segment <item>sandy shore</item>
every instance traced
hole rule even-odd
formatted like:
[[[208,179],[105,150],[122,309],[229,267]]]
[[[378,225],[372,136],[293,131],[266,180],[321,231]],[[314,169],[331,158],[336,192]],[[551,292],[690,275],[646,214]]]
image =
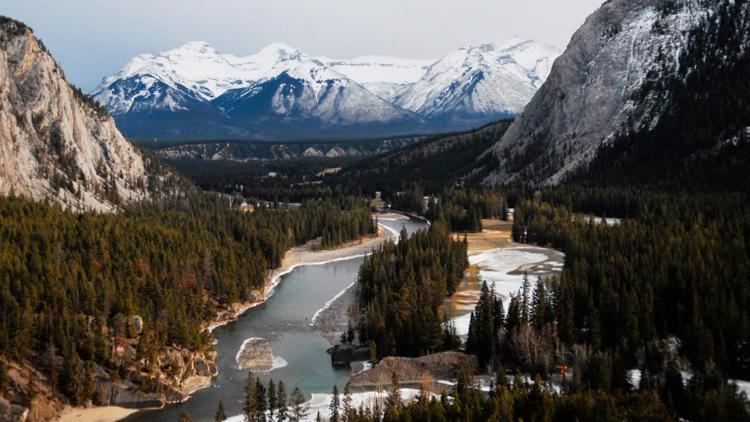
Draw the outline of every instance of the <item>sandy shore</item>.
[[[58,420],[61,422],[108,422],[122,419],[142,409],[132,409],[113,406],[105,406],[103,407],[81,408],[74,408],[68,407],[64,409]]]

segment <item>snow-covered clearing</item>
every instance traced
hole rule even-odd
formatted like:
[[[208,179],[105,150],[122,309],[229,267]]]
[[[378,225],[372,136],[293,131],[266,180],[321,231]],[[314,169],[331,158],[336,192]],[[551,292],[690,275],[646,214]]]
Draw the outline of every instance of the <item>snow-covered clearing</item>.
[[[321,416],[325,421],[330,415],[329,406],[332,398],[332,394],[318,393],[313,393],[311,400],[306,403],[309,408],[307,417],[303,418],[302,421],[314,421],[319,412]],[[387,397],[387,392],[383,391],[370,391],[368,392],[360,392],[351,394],[353,407],[358,409],[361,405],[368,408],[372,408],[376,405],[383,406]],[[400,389],[401,398],[404,403],[408,403],[416,399],[420,393],[419,389],[405,388]],[[243,422],[245,417],[241,414],[227,419],[227,422]],[[343,401],[344,396],[340,394],[340,399]]]
[[[479,266],[479,279],[488,283],[488,285],[493,286],[497,295],[502,298],[504,305],[507,309],[511,294],[517,293],[521,288],[523,280],[523,273],[528,272],[532,286],[535,281],[535,275],[539,274],[536,270],[535,266],[542,263],[549,262],[548,266],[543,273],[559,272],[562,267],[562,262],[550,259],[547,254],[549,250],[543,248],[523,246],[519,247],[494,249],[469,257],[470,264]],[[470,316],[470,310],[465,314],[456,317],[450,320],[455,326],[457,335],[468,335]]]

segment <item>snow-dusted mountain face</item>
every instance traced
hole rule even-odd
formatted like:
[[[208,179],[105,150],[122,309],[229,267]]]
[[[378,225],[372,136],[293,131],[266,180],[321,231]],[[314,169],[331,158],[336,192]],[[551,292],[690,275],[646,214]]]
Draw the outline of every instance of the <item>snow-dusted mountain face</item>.
[[[154,55],[141,55],[133,59],[118,73],[105,79],[92,95],[112,112],[126,132],[132,137],[209,138],[215,137],[252,138],[311,137],[325,131],[332,135],[344,135],[352,131],[363,130],[365,134],[416,129],[423,123],[419,116],[398,107],[369,90],[338,69],[371,83],[386,82],[405,83],[417,77],[409,76],[388,79],[378,67],[392,66],[396,69],[419,66],[412,63],[382,60],[366,62],[361,60],[341,61],[314,58],[284,44],[271,44],[252,56],[242,57],[219,53],[204,42],[191,42],[179,48]]]
[[[179,191],[179,185],[176,178],[152,159],[146,157],[122,136],[108,112],[67,82],[62,72],[41,42],[35,38],[30,28],[19,22],[0,16],[0,194],[16,194],[38,200],[50,200],[72,210],[109,212],[118,210],[124,205],[151,199],[159,195]]]
[[[674,91],[682,85],[693,70],[682,68],[687,53],[695,53],[704,42],[690,44],[691,35],[700,32],[714,42],[716,48],[722,48],[722,31],[709,29],[716,23],[720,3],[728,7],[740,7],[732,1],[677,0],[668,2],[655,0],[611,0],[602,5],[575,34],[566,50],[555,62],[548,79],[501,139],[487,153],[495,156],[498,163],[496,171],[484,181],[488,184],[528,183],[537,184],[554,184],[563,181],[589,165],[603,146],[610,146],[617,140],[629,135],[654,130],[672,103]],[[738,58],[725,55],[716,60],[732,62]]]
[[[345,60],[310,56],[284,44],[272,44],[254,55],[243,57],[220,53],[204,42],[190,42],[181,47],[154,55],[144,54],[132,59],[120,72],[105,79],[92,95],[114,114],[119,126],[130,136],[137,138],[274,138],[389,135],[465,128],[520,111],[544,79],[555,56],[554,50],[529,42],[519,41],[498,46],[485,46],[463,49],[440,61],[371,56]],[[470,121],[444,118],[453,114],[478,118]],[[465,60],[458,60],[457,55],[466,55]]]
[[[397,105],[427,117],[472,118],[479,120],[505,117],[519,113],[529,101],[549,74],[552,64],[560,52],[555,48],[530,41],[514,39],[502,44],[488,44],[462,47],[430,66],[425,75],[412,85],[398,94],[396,100]]]
[[[422,60],[398,58],[383,56],[364,56],[348,60],[342,60],[322,58],[322,62],[360,84],[373,93],[390,102],[395,102],[397,95],[420,79],[436,60]]]

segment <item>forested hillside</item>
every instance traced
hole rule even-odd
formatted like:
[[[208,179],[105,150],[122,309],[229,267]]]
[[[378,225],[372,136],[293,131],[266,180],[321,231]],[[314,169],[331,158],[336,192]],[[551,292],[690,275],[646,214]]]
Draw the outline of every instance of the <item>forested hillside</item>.
[[[359,190],[366,194],[370,195],[377,191],[393,192],[407,190],[417,185],[429,193],[435,193],[458,182],[460,178],[470,174],[462,183],[475,184],[491,171],[496,162],[492,156],[478,159],[482,152],[491,146],[507,129],[512,121],[505,120],[486,125],[482,127],[468,132],[436,136],[416,143],[412,145],[349,165],[339,175],[326,179],[329,183],[348,187],[354,191]]]
[[[298,208],[258,208],[252,215],[230,210],[227,202],[217,197],[198,197],[187,210],[179,207],[163,210],[148,208],[133,210],[123,215],[73,214],[52,206],[11,197],[0,199],[0,320],[0,355],[11,361],[29,362],[49,377],[50,383],[77,405],[92,398],[93,390],[84,388],[91,373],[82,369],[93,363],[148,388],[159,389],[153,382],[160,377],[155,357],[169,346],[198,351],[211,349],[210,336],[203,328],[219,309],[236,302],[259,300],[270,269],[278,267],[286,250],[321,236],[326,248],[375,232],[369,211],[356,200],[343,200],[339,202],[309,202]],[[121,349],[122,344],[132,346],[134,354]]]

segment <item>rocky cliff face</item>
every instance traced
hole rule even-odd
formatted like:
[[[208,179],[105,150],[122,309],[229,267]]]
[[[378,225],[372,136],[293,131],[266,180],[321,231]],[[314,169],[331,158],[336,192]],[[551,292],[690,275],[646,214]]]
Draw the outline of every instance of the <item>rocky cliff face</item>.
[[[175,189],[173,177],[153,160],[146,157],[123,137],[107,112],[66,81],[62,71],[43,45],[24,24],[0,16],[0,194],[14,194],[38,200],[50,200],[75,211],[93,210],[107,212],[114,211],[126,204],[153,198],[158,191]]]
[[[717,2],[694,0],[661,1],[657,0],[610,0],[591,16],[575,34],[563,55],[554,64],[550,76],[526,108],[504,135],[486,154],[494,155],[499,163],[496,171],[485,179],[486,184],[525,182],[535,184],[552,184],[560,182],[593,159],[598,149],[623,133],[630,133],[653,127],[670,101],[668,91],[644,91],[643,87],[651,80],[662,79],[679,71],[681,53],[685,50],[690,31],[708,16],[712,15]]]
[[[345,141],[341,142],[303,142],[275,143],[260,141],[236,141],[199,143],[195,142],[187,142],[183,144],[160,146],[154,146],[147,143],[142,144],[144,148],[150,148],[155,155],[164,161],[177,160],[227,161],[249,162],[256,161],[278,161],[314,158],[348,158],[361,157],[388,152],[415,143],[425,137],[415,136],[356,142]]]

